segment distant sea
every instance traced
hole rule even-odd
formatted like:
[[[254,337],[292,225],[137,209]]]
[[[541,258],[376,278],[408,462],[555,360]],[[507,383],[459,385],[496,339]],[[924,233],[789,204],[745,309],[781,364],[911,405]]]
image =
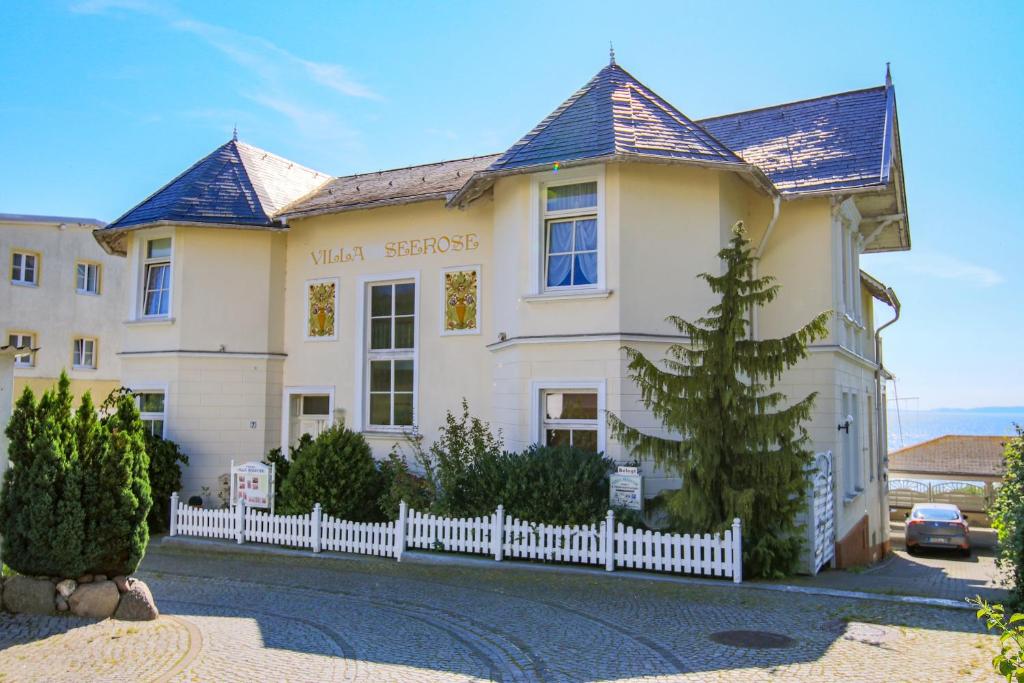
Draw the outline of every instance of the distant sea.
[[[1024,426],[1024,407],[1009,407],[1005,408],[983,408],[967,410],[946,409],[930,410],[909,410],[900,408],[898,415],[896,410],[891,408],[888,413],[888,443],[890,452],[896,450],[948,434],[1009,436],[1015,434],[1014,423]]]

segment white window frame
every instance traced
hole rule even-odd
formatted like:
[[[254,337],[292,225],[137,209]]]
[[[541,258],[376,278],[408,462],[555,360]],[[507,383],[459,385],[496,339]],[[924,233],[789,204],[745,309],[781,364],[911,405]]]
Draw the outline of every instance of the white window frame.
[[[597,392],[597,447],[599,453],[607,454],[607,432],[606,387],[607,383],[605,379],[577,379],[558,379],[532,380],[530,384],[530,432],[532,443],[540,445],[544,444],[545,407],[543,397],[546,393],[560,391],[571,392]]]
[[[27,347],[32,348],[36,348],[36,333],[24,331],[8,331],[5,340],[5,344],[10,344],[10,337],[17,337],[20,341],[13,345],[21,349],[26,346],[25,339],[28,339]],[[34,353],[28,352],[29,353],[19,354],[14,357],[14,369],[27,369],[35,367],[35,362]]]
[[[530,245],[532,257],[530,263],[531,290],[527,298],[558,298],[576,296],[590,296],[607,294],[606,265],[607,259],[605,203],[605,168],[604,165],[565,169],[532,175],[530,196],[531,236]],[[550,219],[597,215],[597,283],[590,285],[579,285],[548,287],[546,282],[547,262],[547,224]],[[597,205],[593,211],[581,210],[571,210],[552,212],[546,211],[546,191],[549,187],[580,184],[587,182],[597,182]]]
[[[176,246],[176,241],[172,232],[160,232],[145,236],[139,240],[139,260],[138,283],[136,288],[136,310],[135,320],[172,320],[174,296],[174,258]],[[149,266],[166,263],[169,269],[169,274],[167,294],[167,312],[158,314],[146,314],[146,301],[148,274]],[[169,238],[171,242],[170,253],[167,257],[147,257],[149,242]]]
[[[439,275],[439,316],[440,336],[481,335],[483,318],[482,314],[483,302],[482,266],[479,264],[471,265],[446,267],[441,269]],[[465,271],[474,271],[476,275],[477,289],[476,295],[477,299],[476,312],[476,328],[469,330],[445,330],[446,316],[446,300],[445,275],[450,272],[463,272]]]
[[[162,433],[159,435],[163,438],[167,438],[168,429],[169,389],[168,384],[152,383],[145,384],[135,384],[129,387],[130,390],[134,396],[141,393],[162,393],[164,397],[164,408],[162,413],[150,412],[141,412],[141,400],[137,398],[136,406],[140,408],[140,420],[161,420],[163,425]]]
[[[95,370],[98,366],[98,340],[96,337],[84,336],[75,336],[72,341],[72,368],[76,370]],[[84,363],[86,352],[85,348],[87,344],[91,345],[91,350],[88,352],[91,357],[91,364]],[[78,349],[79,343],[81,343],[81,351]]]
[[[11,257],[9,262],[10,270],[10,282],[14,285],[26,287],[38,287],[40,282],[41,266],[42,257],[40,253],[35,251],[15,248],[11,250]],[[25,258],[33,258],[32,276],[31,280],[25,278],[26,267]],[[15,271],[16,267],[14,263],[16,255],[21,257],[21,263],[18,267],[18,274],[16,278]]]
[[[353,409],[353,428],[370,433],[393,433],[408,434],[417,432],[419,413],[418,407],[419,391],[422,308],[421,303],[421,279],[419,270],[360,276],[356,289],[355,369],[355,391]],[[369,425],[369,416],[369,364],[371,359],[369,351],[369,301],[370,287],[377,284],[411,282],[415,284],[414,347],[409,354],[413,361],[413,424],[408,426]],[[392,358],[398,357],[394,351],[373,353],[392,354]],[[402,350],[403,355],[408,350]]]
[[[76,293],[85,295],[98,296],[101,290],[102,264],[98,262],[80,260],[75,263],[75,289]],[[88,289],[89,279],[89,273],[91,269],[95,269],[94,289]],[[81,278],[81,270],[84,266],[85,272],[84,287],[80,284]]]
[[[283,391],[282,413],[281,452],[286,458],[289,451],[291,426],[291,403],[293,398],[307,395],[328,396],[329,408],[327,419],[327,427],[333,426],[335,419],[335,385],[306,385],[304,386],[293,386],[285,387]]]

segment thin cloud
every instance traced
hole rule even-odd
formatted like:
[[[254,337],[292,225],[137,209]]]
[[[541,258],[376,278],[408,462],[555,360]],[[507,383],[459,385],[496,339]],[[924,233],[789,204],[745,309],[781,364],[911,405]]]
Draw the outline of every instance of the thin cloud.
[[[84,14],[101,14],[113,10],[128,11],[157,18],[172,28],[196,36],[240,65],[249,69],[262,79],[279,84],[285,77],[293,77],[298,72],[305,75],[308,80],[347,96],[360,98],[379,99],[379,95],[351,76],[346,68],[338,64],[304,59],[264,38],[244,34],[229,28],[197,20],[181,13],[172,7],[164,6],[143,0],[86,0],[71,5],[71,11]]]
[[[1003,276],[993,269],[968,262],[946,254],[935,252],[927,252],[913,255],[908,259],[905,267],[911,272],[931,277],[961,281],[979,287],[986,288],[1001,284],[1004,280]]]

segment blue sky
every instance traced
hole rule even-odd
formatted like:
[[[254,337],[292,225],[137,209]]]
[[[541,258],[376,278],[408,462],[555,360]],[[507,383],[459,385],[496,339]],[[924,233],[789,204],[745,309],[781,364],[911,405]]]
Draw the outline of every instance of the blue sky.
[[[902,320],[886,332],[886,357],[901,397],[919,397],[919,407],[1024,404],[1021,228],[1019,156],[1024,105],[1024,3],[576,3],[149,2],[141,0],[83,0],[75,2],[9,2],[0,7],[0,212],[82,215],[111,220],[229,137],[236,123],[242,139],[327,173],[344,174],[500,151],[516,140],[607,62],[607,42],[614,40],[619,63],[694,119],[707,116],[880,84],[891,60],[897,94],[914,250],[864,258],[864,267],[896,289],[905,307]]]

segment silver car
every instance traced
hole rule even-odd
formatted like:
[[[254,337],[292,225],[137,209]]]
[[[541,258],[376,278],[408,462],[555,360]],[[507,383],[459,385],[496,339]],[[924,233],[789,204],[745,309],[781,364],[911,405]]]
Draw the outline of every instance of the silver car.
[[[915,554],[921,547],[948,548],[956,548],[965,557],[971,554],[969,531],[967,520],[956,505],[939,503],[915,504],[907,517],[905,539],[908,553]]]

